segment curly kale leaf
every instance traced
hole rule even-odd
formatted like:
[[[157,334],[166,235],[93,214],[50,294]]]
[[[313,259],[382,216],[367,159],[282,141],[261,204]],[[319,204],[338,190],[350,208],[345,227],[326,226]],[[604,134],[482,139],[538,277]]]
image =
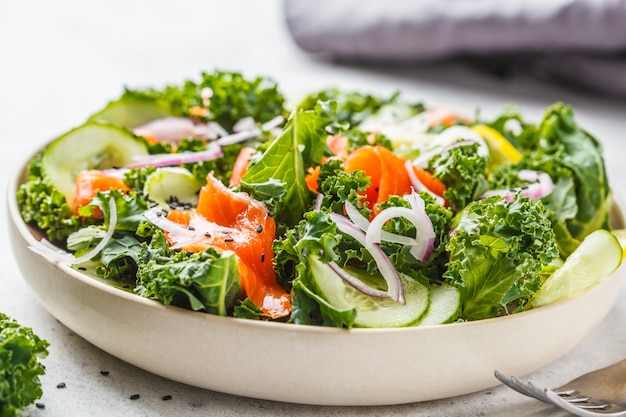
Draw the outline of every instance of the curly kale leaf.
[[[139,264],[135,292],[141,296],[159,301],[167,305],[174,305],[197,311],[205,311],[212,314],[225,316],[232,312],[236,302],[242,298],[243,292],[239,275],[236,255],[230,251],[219,253],[211,248],[202,252],[188,253],[184,251],[170,249],[167,240],[161,231],[154,234],[150,244],[144,244],[143,249],[139,254]]]
[[[29,328],[23,326],[0,312],[0,415],[4,417],[18,417],[22,409],[34,403],[43,394],[39,377],[46,372],[39,360],[47,356],[49,343],[38,336]]]
[[[541,123],[535,128],[523,123],[522,128],[512,140],[520,144],[524,157],[520,163],[512,167],[503,167],[504,172],[494,172],[494,184],[504,186],[514,184],[515,170],[526,169],[538,170],[548,173],[555,185],[554,191],[548,196],[542,199],[557,235],[557,240],[561,254],[565,257],[572,253],[586,235],[599,228],[609,229],[608,217],[612,199],[601,144],[578,124],[570,107],[561,103],[557,103],[547,109]],[[495,121],[496,125],[503,129],[507,122]]]
[[[28,167],[28,180],[18,188],[16,197],[22,218],[27,223],[33,224],[46,233],[47,239],[54,242],[63,242],[69,235],[85,225],[87,221],[75,215],[64,194],[58,190],[47,180],[41,175],[41,155],[31,162]]]
[[[101,264],[96,271],[105,278],[134,282],[138,261],[138,256],[142,242],[135,237],[137,230],[145,228],[146,220],[143,213],[147,210],[147,202],[139,193],[132,191],[126,194],[120,190],[111,190],[103,193],[98,192],[90,204],[81,208],[80,212],[86,215],[91,215],[96,207],[104,214],[104,220],[102,225],[93,225],[80,229],[69,236],[67,240],[68,249],[75,251],[78,256],[94,248],[106,234],[106,229],[110,223],[111,214],[109,204],[110,199],[114,199],[116,208],[117,221],[115,227],[115,233],[99,255]]]
[[[277,84],[269,78],[262,77],[246,78],[241,73],[228,71],[216,71],[212,73],[203,72],[199,81],[186,80],[182,85],[170,85],[161,90],[147,90],[142,93],[169,104],[171,113],[178,116],[197,118],[206,121],[216,121],[230,132],[237,121],[246,117],[252,117],[257,123],[264,123],[280,115],[285,115],[284,102],[284,96],[279,92]]]
[[[337,260],[336,248],[340,241],[341,235],[337,230],[336,226],[327,214],[321,211],[310,211],[305,214],[303,220],[294,228],[289,230],[282,239],[276,241],[274,245],[275,261],[279,275],[283,279],[294,280],[289,282],[292,286],[292,313],[289,321],[299,324],[310,324],[343,327],[351,327],[356,316],[356,312],[351,309],[347,311],[334,308],[319,294],[308,267],[308,256],[319,256],[322,262]]]
[[[541,202],[518,196],[511,204],[499,196],[473,202],[457,215],[453,223],[454,231],[447,247],[450,259],[443,277],[462,291],[462,317],[467,320],[475,320],[498,316],[511,309],[521,308],[540,286],[541,270],[558,256],[555,235]]]
[[[365,198],[365,191],[371,184],[369,177],[365,176],[364,171],[354,171],[347,174],[343,169],[342,161],[337,160],[330,160],[320,167],[320,174],[318,178],[319,189],[323,198],[321,207],[333,212],[340,214],[344,214],[344,205],[346,200],[358,206]],[[362,214],[369,218],[370,212],[367,208],[363,208]]]
[[[448,260],[446,248],[450,235],[451,222],[453,215],[451,210],[440,205],[432,195],[424,192],[418,195],[424,200],[426,212],[433,226],[435,237],[432,254],[427,261],[416,260],[410,253],[410,246],[383,241],[380,246],[389,257],[396,269],[417,279],[423,276],[428,278],[432,283],[441,283],[441,276],[445,270],[445,265]],[[410,237],[416,237],[415,225],[403,217],[396,217],[387,222],[383,228],[384,231]],[[388,200],[380,205],[381,210],[391,207],[410,207],[409,203],[400,196],[391,196]]]
[[[429,162],[431,171],[434,177],[440,179],[446,186],[446,190],[443,195],[449,203],[451,209],[455,212],[459,211],[468,204],[488,189],[488,168],[489,157],[480,155],[478,151],[479,145],[475,143],[468,146],[459,146],[446,151],[438,155]]]

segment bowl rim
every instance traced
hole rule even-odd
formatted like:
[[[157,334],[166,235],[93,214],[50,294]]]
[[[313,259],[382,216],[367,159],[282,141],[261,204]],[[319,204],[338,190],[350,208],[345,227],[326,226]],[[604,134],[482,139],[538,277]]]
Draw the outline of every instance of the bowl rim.
[[[528,318],[559,308],[562,304],[567,303],[597,289],[613,279],[618,279],[621,266],[609,276],[601,280],[592,286],[572,296],[559,300],[544,306],[507,315],[479,320],[420,326],[369,328],[342,328],[326,326],[308,325],[299,325],[284,322],[260,320],[254,320],[217,315],[204,312],[195,311],[172,305],[166,305],[155,300],[149,299],[102,282],[60,261],[42,257],[51,265],[75,279],[95,289],[136,304],[155,309],[168,310],[191,317],[200,318],[207,321],[219,321],[232,322],[238,326],[269,329],[332,335],[349,334],[413,333],[454,330],[456,328],[468,329],[474,327],[482,327],[513,320]],[[45,145],[38,149],[26,159],[17,164],[17,168],[13,168],[8,180],[7,195],[8,216],[22,238],[30,246],[38,242],[31,230],[31,226],[27,225],[22,218],[18,207],[16,195],[19,186],[24,183],[28,163],[43,149]],[[618,227],[626,227],[626,204],[620,195],[611,191],[612,204],[610,214],[612,223],[617,223]]]

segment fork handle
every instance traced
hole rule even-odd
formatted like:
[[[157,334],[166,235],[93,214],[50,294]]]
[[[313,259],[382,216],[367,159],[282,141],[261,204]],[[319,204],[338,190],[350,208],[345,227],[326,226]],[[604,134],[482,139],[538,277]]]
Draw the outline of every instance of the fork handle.
[[[583,392],[587,395],[619,404],[626,404],[626,358],[620,361],[608,366],[589,373],[573,380],[559,389],[564,391],[574,389]]]

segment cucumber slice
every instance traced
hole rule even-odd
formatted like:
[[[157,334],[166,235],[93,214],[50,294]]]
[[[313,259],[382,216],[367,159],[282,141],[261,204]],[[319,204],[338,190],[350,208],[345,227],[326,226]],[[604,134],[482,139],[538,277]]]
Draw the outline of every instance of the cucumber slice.
[[[445,283],[440,285],[431,285],[431,295],[429,308],[427,313],[419,324],[419,326],[433,325],[449,323],[455,320],[459,315],[461,311],[461,295],[459,289],[451,285]]]
[[[576,294],[590,287],[611,274],[622,264],[623,252],[622,246],[617,237],[609,231],[602,229],[598,229],[586,236],[579,246],[570,254],[561,267],[554,272],[545,282],[539,290],[534,294],[529,303],[532,307],[539,307]]]
[[[147,177],[143,192],[161,206],[165,208],[172,208],[174,204],[183,205],[187,203],[196,207],[198,200],[198,193],[203,184],[191,172],[184,168],[178,167],[164,167],[156,170]]]
[[[132,157],[136,155],[147,155],[148,151],[144,141],[133,135],[130,131],[115,125],[96,123],[87,123],[70,131],[59,137],[47,146],[42,155],[42,167],[43,173],[56,189],[65,194],[68,202],[72,202],[75,192],[75,183],[77,175],[82,170],[111,168],[117,166],[124,166],[134,161]]]
[[[356,309],[355,327],[404,327],[416,325],[426,313],[428,309],[430,296],[428,287],[417,281],[401,274],[401,279],[404,286],[405,304],[397,303],[390,299],[370,297],[358,291],[344,281],[326,264],[320,261],[317,256],[309,256],[308,261],[313,281],[319,295],[331,305],[339,310]],[[359,277],[371,284],[377,284],[383,289],[386,282],[380,277],[360,274]]]
[[[111,102],[104,108],[90,117],[87,121],[106,122],[116,124],[131,129],[135,128],[156,119],[173,116],[166,105],[150,97],[127,93],[119,99]]]

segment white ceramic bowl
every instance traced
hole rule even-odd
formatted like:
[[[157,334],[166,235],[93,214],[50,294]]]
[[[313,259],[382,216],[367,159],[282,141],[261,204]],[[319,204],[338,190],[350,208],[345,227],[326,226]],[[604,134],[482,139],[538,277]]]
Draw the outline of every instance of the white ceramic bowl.
[[[67,266],[47,260],[26,248],[36,242],[35,233],[21,220],[15,196],[16,189],[25,179],[23,167],[10,181],[8,193],[8,209],[13,250],[24,278],[47,310],[62,323],[94,345],[127,362],[161,376],[198,387],[243,396],[297,403],[332,405],[383,405],[431,400],[475,392],[499,384],[493,375],[495,369],[522,375],[529,373],[556,360],[578,344],[604,318],[615,302],[621,282],[622,269],[581,295],[547,306],[510,316],[473,322],[398,329],[340,329],[246,320],[215,316],[163,305],[108,285]],[[612,211],[612,221],[615,227],[624,227],[623,209],[615,204]],[[577,326],[562,326],[566,322],[576,322]]]

